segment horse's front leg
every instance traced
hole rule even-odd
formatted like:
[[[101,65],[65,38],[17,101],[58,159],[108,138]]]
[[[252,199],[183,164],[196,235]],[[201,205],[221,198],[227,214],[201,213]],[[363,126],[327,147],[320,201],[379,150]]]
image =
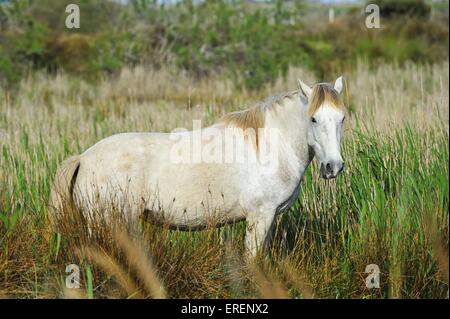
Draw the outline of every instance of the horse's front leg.
[[[259,249],[265,247],[269,231],[270,231],[273,224],[275,214],[271,214],[269,215],[265,215],[253,216],[247,217],[247,225],[245,239],[246,252],[252,257],[255,257]]]

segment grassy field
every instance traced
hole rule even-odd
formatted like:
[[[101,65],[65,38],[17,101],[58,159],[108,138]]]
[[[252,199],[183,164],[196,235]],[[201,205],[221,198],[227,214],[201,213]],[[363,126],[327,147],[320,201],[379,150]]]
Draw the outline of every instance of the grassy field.
[[[238,297],[360,298],[448,298],[449,124],[448,62],[434,65],[382,65],[372,71],[362,63],[350,74],[345,74],[347,86],[345,96],[349,119],[344,136],[343,154],[347,169],[337,180],[325,181],[319,178],[316,164],[308,169],[297,204],[277,221],[269,253],[260,255],[255,265],[243,264],[242,259],[244,223],[198,232],[178,232],[142,223],[138,231],[128,235],[119,231],[125,225],[99,225],[92,234],[86,234],[84,225],[69,208],[60,234],[48,231],[47,204],[50,186],[58,164],[66,157],[80,153],[100,139],[115,133],[130,131],[170,131],[176,127],[192,127],[192,119],[200,119],[208,125],[228,111],[242,109],[267,95],[296,88],[296,78],[300,77],[310,84],[318,80],[305,70],[291,67],[286,78],[258,91],[235,91],[232,84],[217,75],[195,81],[186,74],[165,68],[155,71],[143,68],[125,69],[115,79],[104,79],[94,84],[61,73],[54,77],[36,74],[22,82],[16,92],[0,91],[0,297],[43,298],[79,297],[97,298],[182,297],[200,298]],[[81,289],[64,289],[66,264],[79,264],[81,272]],[[381,274],[381,289],[367,289],[365,267],[370,264],[378,264]],[[286,243],[279,239],[285,230],[289,235]]]

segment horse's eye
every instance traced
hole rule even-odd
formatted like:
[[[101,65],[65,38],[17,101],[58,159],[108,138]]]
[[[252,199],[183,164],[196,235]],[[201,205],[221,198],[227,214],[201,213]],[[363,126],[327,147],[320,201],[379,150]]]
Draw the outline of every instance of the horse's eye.
[[[316,119],[315,119],[313,116],[311,120],[313,123],[317,123]]]
[[[345,119],[345,115],[342,120],[342,124],[343,123]]]

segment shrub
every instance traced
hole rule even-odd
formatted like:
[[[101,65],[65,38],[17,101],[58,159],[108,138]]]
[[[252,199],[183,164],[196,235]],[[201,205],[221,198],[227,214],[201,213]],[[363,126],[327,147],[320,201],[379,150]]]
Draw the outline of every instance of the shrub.
[[[306,2],[299,0],[294,1],[294,5],[285,5],[279,0],[263,4],[236,0],[231,3],[226,0],[178,1],[173,5],[159,4],[155,1],[141,0],[131,0],[125,4],[111,1],[91,0],[79,1],[82,28],[70,30],[65,28],[65,6],[70,0],[13,0],[0,4],[0,77],[2,82],[16,83],[28,70],[44,69],[52,71],[62,69],[70,73],[92,76],[115,73],[120,67],[144,63],[157,68],[167,64],[174,65],[198,77],[215,73],[226,74],[233,79],[237,87],[258,89],[282,75],[286,74],[289,66],[300,66],[313,69],[319,78],[333,76],[355,66],[358,59],[362,57],[373,65],[381,60],[403,62],[411,60],[421,62],[435,62],[448,58],[448,2],[446,11],[440,8],[432,19],[423,19],[430,14],[430,7],[422,0],[409,0],[403,1],[377,0],[384,17],[397,17],[383,20],[383,28],[379,30],[367,29],[364,25],[365,15],[361,14],[359,8],[347,10],[342,6],[335,22],[331,24],[308,20]]]
[[[380,12],[383,17],[389,18],[401,16],[411,16],[423,18],[428,18],[430,14],[431,10],[430,6],[423,0],[404,0],[400,1],[396,0],[377,0],[375,1],[370,1],[370,3],[377,4],[380,8]]]

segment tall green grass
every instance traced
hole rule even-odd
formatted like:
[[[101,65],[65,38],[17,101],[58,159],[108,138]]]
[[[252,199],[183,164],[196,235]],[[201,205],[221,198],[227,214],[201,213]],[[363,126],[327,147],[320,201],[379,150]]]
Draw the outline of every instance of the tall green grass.
[[[422,132],[407,127],[394,130],[392,135],[378,134],[356,129],[347,135],[343,152],[346,163],[345,173],[333,182],[320,179],[315,165],[308,170],[303,183],[299,199],[292,209],[284,214],[276,227],[288,228],[287,250],[282,251],[280,238],[275,237],[269,254],[261,261],[274,276],[283,278],[286,263],[304,273],[306,282],[312,289],[317,297],[358,298],[388,297],[429,298],[445,297],[448,289],[444,274],[439,272],[438,258],[427,225],[434,221],[443,244],[448,248],[448,211],[449,207],[448,170],[449,157],[447,132],[441,129],[433,129]],[[29,145],[25,142],[19,147],[30,159],[26,164],[4,146],[2,168],[11,173],[7,180],[11,184],[8,192],[3,177],[0,218],[2,250],[0,254],[2,273],[19,271],[7,264],[30,258],[42,268],[37,282],[32,283],[38,291],[36,297],[40,296],[39,287],[61,270],[64,258],[46,258],[52,251],[51,245],[43,240],[41,230],[44,226],[49,183],[56,167],[42,151],[42,145]],[[206,268],[198,270],[203,282],[189,287],[189,277],[184,278],[187,292],[172,288],[168,281],[169,295],[176,297],[200,296],[205,297],[242,297],[248,293],[248,283],[240,282],[239,290],[234,291],[227,277],[230,271],[227,256],[212,246],[220,246],[221,239],[235,244],[235,253],[240,254],[245,227],[242,223],[224,229],[201,232],[177,232],[160,230],[151,225],[146,225],[147,240],[162,243],[158,250],[152,244],[150,250],[161,259],[156,260],[162,280],[167,276],[170,281],[178,281],[171,267],[182,268],[189,264],[192,258],[214,258],[218,264],[211,267],[211,260],[205,260]],[[365,267],[370,264],[377,264],[381,271],[381,289],[368,290],[365,286]],[[94,297],[92,282],[99,285],[104,274],[93,278],[89,265],[84,268],[87,272],[89,297]],[[32,241],[28,252],[15,251],[16,239]],[[70,237],[62,238],[60,250],[66,258],[74,255],[63,251],[75,247],[69,243]],[[60,156],[51,155],[58,158],[65,156],[64,147],[60,147]],[[22,234],[24,221],[31,229]],[[297,290],[291,289],[291,297],[299,296]],[[9,278],[5,274],[0,287],[5,289],[4,280]],[[207,287],[211,295],[201,293]],[[53,287],[52,294],[57,293],[59,288]],[[16,223],[18,218],[22,219],[22,226]],[[18,296],[30,296],[17,291]],[[286,281],[287,288],[292,284]]]
[[[299,201],[286,218],[293,234],[297,229],[297,237],[293,239],[294,250],[306,259],[306,269],[311,270],[310,277],[322,283],[317,292],[321,297],[393,297],[422,298],[445,297],[448,285],[442,281],[446,274],[439,274],[432,246],[433,239],[427,229],[434,222],[444,243],[448,246],[448,209],[449,205],[448,184],[448,133],[440,128],[420,132],[408,127],[394,130],[389,135],[356,129],[349,133],[343,149],[346,165],[345,173],[333,182],[319,180],[317,169],[309,170],[302,186]],[[369,274],[364,274],[365,267],[370,264],[378,265],[381,272],[381,289],[373,291],[366,289],[363,279]],[[323,286],[323,281],[328,276],[329,281]],[[399,286],[393,296],[393,286]]]
[[[364,127],[365,119],[356,119],[344,135],[343,155],[346,163],[345,172],[333,182],[320,179],[315,162],[307,171],[298,200],[292,209],[281,216],[275,225],[273,239],[267,253],[260,256],[258,262],[261,272],[273,282],[279,282],[288,297],[359,298],[446,298],[448,290],[448,256],[449,156],[448,123],[443,120],[430,125],[415,117],[411,124],[383,123],[382,130]],[[13,101],[6,99],[1,103],[2,113],[0,124],[2,139],[0,159],[0,295],[32,298],[61,297],[66,294],[64,287],[65,265],[73,263],[79,264],[82,275],[83,296],[91,298],[136,296],[125,291],[115,275],[86,256],[84,249],[94,247],[119,264],[135,283],[139,296],[152,296],[143,292],[142,282],[106,227],[97,236],[84,238],[83,224],[74,222],[68,226],[69,232],[47,233],[47,203],[50,186],[58,164],[70,154],[79,153],[101,137],[132,128],[144,130],[149,121],[144,117],[150,114],[154,126],[166,121],[166,128],[190,121],[195,111],[171,106],[177,115],[167,116],[167,105],[137,105],[127,101],[119,108],[112,99],[100,100],[100,105],[79,106],[77,101],[51,108],[47,105],[20,104],[28,98],[23,93]],[[199,232],[178,232],[143,223],[141,237],[168,297],[244,297],[267,296],[260,288],[264,286],[258,276],[241,261],[245,223]],[[370,264],[378,265],[381,272],[381,289],[368,289],[365,285],[365,267]],[[448,92],[431,87],[433,94],[424,92],[424,101],[440,101],[439,110],[448,106]],[[223,110],[219,110],[202,116],[217,117]],[[438,76],[436,82],[442,88],[442,78]],[[130,104],[140,111],[134,114]],[[59,84],[63,93],[66,84]],[[384,107],[380,102],[377,111]]]

